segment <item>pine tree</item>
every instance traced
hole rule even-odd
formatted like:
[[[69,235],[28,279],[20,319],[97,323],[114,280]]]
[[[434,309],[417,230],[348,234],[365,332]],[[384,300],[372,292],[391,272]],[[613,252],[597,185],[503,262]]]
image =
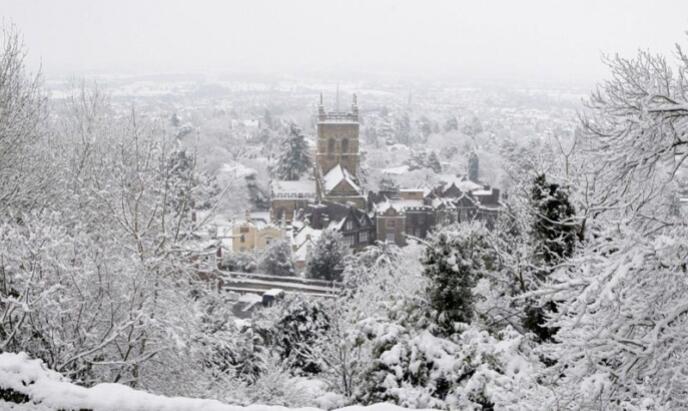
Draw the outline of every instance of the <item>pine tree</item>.
[[[330,281],[342,281],[341,275],[343,270],[342,263],[344,258],[347,254],[347,250],[344,244],[342,235],[337,231],[330,229],[326,229],[321,234],[308,258],[306,269],[306,276],[309,278],[320,279]]]
[[[426,164],[428,168],[429,168],[434,171],[433,172],[437,173],[441,173],[442,172],[442,168],[441,164],[437,155],[433,150],[428,156],[426,160]]]
[[[494,264],[494,258],[488,247],[486,236],[486,229],[480,223],[470,223],[456,226],[440,231],[430,241],[423,260],[424,274],[430,281],[427,287],[427,293],[430,305],[436,313],[437,324],[444,333],[451,334],[455,331],[455,323],[470,323],[473,317],[474,297],[471,290],[486,271],[491,270]]]
[[[274,171],[275,177],[284,180],[297,180],[305,173],[312,168],[312,160],[309,151],[308,145],[302,132],[295,124],[291,124],[289,134],[282,142],[280,151]]]
[[[294,275],[295,272],[292,260],[292,252],[290,244],[285,240],[276,240],[269,244],[262,254],[260,264],[261,269],[267,274],[279,276],[287,276]]]
[[[536,253],[546,271],[562,260],[572,256],[576,242],[579,228],[575,220],[575,209],[569,200],[569,195],[567,190],[554,183],[548,183],[543,173],[535,178],[531,193],[531,199],[532,207],[535,213],[532,230],[533,237],[536,242]]]
[[[575,210],[569,199],[569,193],[557,184],[547,182],[545,174],[540,174],[534,180],[531,192],[531,204],[534,215],[533,224],[531,231],[535,250],[534,261],[536,269],[535,276],[541,280],[548,276],[560,262],[572,256],[574,251],[579,232],[579,228],[575,220]],[[541,306],[529,305],[526,310],[523,326],[535,333],[542,341],[550,340],[557,330],[543,325],[546,319],[546,311],[557,312],[556,303],[550,301]]]
[[[316,343],[328,329],[330,320],[322,304],[318,301],[310,301],[297,297],[296,299],[285,302],[284,313],[274,326],[274,342],[283,361],[292,371],[310,374],[316,374],[321,371],[321,367],[313,350]]]

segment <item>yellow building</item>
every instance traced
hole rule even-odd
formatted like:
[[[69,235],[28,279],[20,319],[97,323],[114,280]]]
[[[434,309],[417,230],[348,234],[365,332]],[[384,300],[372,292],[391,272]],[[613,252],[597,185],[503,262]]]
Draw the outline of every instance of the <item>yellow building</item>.
[[[275,240],[282,239],[286,236],[281,228],[258,219],[252,219],[247,211],[245,222],[233,225],[232,238],[233,236],[232,247],[234,252],[244,252],[259,251],[265,249],[268,244]]]

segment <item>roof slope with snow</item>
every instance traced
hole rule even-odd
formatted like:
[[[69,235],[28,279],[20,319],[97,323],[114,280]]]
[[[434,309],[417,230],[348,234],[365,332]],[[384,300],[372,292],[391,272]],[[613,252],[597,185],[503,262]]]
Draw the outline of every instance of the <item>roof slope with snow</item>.
[[[324,187],[327,192],[331,191],[335,188],[343,181],[347,182],[356,192],[360,191],[360,189],[354,181],[353,176],[345,169],[339,164],[334,167],[323,177]]]
[[[274,198],[314,198],[316,193],[315,186],[315,182],[312,180],[299,180],[295,181],[273,180],[271,184],[271,190]]]

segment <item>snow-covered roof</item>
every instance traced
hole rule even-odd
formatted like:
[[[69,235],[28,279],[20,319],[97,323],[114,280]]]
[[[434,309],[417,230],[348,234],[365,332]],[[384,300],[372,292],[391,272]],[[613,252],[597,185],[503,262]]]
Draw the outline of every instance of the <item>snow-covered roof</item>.
[[[476,190],[480,190],[483,189],[483,186],[479,184],[469,180],[464,180],[462,181],[457,181],[453,182],[454,185],[462,191],[467,192],[472,192]]]
[[[258,174],[256,173],[258,172],[254,169],[243,165],[243,164],[237,162],[233,164],[227,163],[223,164],[220,170],[220,173],[224,173],[231,174],[237,177],[247,177]]]
[[[310,241],[315,242],[319,238],[322,233],[322,230],[315,229],[308,225],[305,225],[293,238],[295,246],[300,247],[310,239]]]
[[[403,165],[399,166],[390,168],[386,168],[382,170],[382,173],[392,175],[402,175],[408,172],[410,168],[406,165]]]
[[[273,180],[271,184],[271,189],[273,198],[285,199],[298,198],[315,198],[316,192],[314,180],[299,180],[295,181]]]
[[[476,190],[471,193],[477,196],[487,196],[492,195],[492,190],[490,189],[491,190],[479,189],[481,190]]]
[[[315,229],[306,224],[293,238],[293,242],[296,248],[293,253],[294,261],[305,261],[308,253],[310,249],[320,237],[322,233],[322,230]]]
[[[324,186],[326,191],[329,192],[331,191],[338,185],[343,181],[345,181],[350,184],[353,189],[358,192],[360,189],[349,172],[339,164],[338,164],[330,170],[323,178]]]

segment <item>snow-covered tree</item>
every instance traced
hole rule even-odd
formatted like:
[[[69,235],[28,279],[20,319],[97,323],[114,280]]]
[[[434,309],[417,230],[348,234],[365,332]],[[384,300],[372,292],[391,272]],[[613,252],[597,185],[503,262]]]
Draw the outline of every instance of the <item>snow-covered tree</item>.
[[[464,125],[463,129],[463,133],[471,137],[475,137],[479,134],[483,132],[482,124],[480,120],[477,116],[473,116],[469,122]]]
[[[444,130],[445,132],[449,132],[454,130],[458,130],[458,121],[456,117],[454,116],[450,116],[446,121],[444,125]]]
[[[688,57],[682,48],[677,44],[677,61],[675,65],[661,55],[655,55],[647,51],[641,51],[635,58],[624,58],[617,55],[605,60],[611,72],[611,78],[599,86],[586,103],[587,108],[583,113],[581,134],[587,156],[588,186],[596,188],[588,194],[591,206],[598,215],[600,211],[613,209],[622,212],[629,212],[647,222],[658,222],[664,219],[670,206],[664,194],[675,189],[668,185],[680,174],[688,155],[686,132],[688,125],[688,97],[685,92],[688,87]]]
[[[292,259],[292,250],[288,240],[283,240],[281,239],[270,242],[261,254],[259,266],[261,270],[270,275],[287,276],[294,275],[295,271]]]
[[[258,264],[257,257],[252,253],[241,252],[237,253],[226,253],[223,258],[220,264],[223,269],[230,271],[235,271],[251,273],[256,271]]]
[[[532,236],[536,246],[536,258],[542,263],[544,271],[565,259],[572,256],[579,234],[579,228],[575,210],[569,199],[568,191],[558,184],[548,182],[545,175],[541,173],[533,182],[531,194],[532,207],[534,214],[532,232]]]
[[[444,229],[433,235],[429,241],[423,261],[424,269],[424,274],[429,280],[427,287],[427,293],[430,305],[435,312],[437,323],[445,334],[453,334],[457,323],[470,323],[474,314],[474,298],[472,289],[480,278],[487,272],[493,269],[494,258],[486,240],[486,229],[480,223],[474,222],[467,224],[462,224]]]
[[[560,264],[573,255],[579,234],[579,228],[574,209],[569,200],[569,195],[567,190],[555,183],[547,182],[545,175],[541,174],[534,179],[531,192],[531,204],[533,215],[532,219],[531,238],[533,242],[533,253],[531,257],[532,273],[538,281],[542,281]],[[547,340],[551,338],[555,330],[543,325],[547,311],[556,311],[556,304],[552,300],[541,306],[531,305],[527,307],[523,325],[537,335],[542,340]]]
[[[282,317],[275,323],[272,333],[273,343],[276,347],[282,360],[289,369],[296,373],[303,373],[316,374],[322,371],[322,366],[314,352],[316,348],[316,343],[330,327],[330,320],[326,308],[318,301],[311,302],[300,298],[286,300],[282,305],[284,310]]]
[[[471,151],[468,160],[468,179],[474,182],[478,182],[480,177],[479,170],[480,170],[479,165],[479,157],[475,151]]]
[[[428,156],[426,161],[427,167],[431,169],[434,172],[438,174],[442,172],[442,167],[438,157],[435,151],[431,151]]]
[[[482,409],[506,409],[532,406],[538,408],[538,400],[552,398],[546,387],[540,383],[541,368],[533,342],[508,327],[494,335],[463,323],[459,329],[460,333],[445,337],[435,335],[418,321],[419,313],[429,308],[409,301],[400,300],[388,307],[388,316],[368,319],[360,323],[361,337],[367,340],[371,350],[371,360],[365,365],[360,386],[357,391],[357,400],[364,403],[390,402],[409,408],[457,409],[477,410]]]
[[[301,176],[312,168],[312,161],[308,144],[302,132],[295,124],[291,124],[289,130],[289,134],[285,137],[280,146],[280,149],[274,171],[276,177],[283,180],[298,180]]]
[[[13,26],[0,27],[0,93],[0,157],[0,213],[7,215],[9,207],[24,209],[42,206],[49,197],[51,171],[45,168],[50,164],[51,146],[41,150],[41,146],[49,144],[45,138],[46,102],[45,94],[41,89],[41,78],[39,74],[32,76],[28,74],[24,64],[25,53],[19,35]]]
[[[395,118],[394,125],[394,134],[396,138],[396,142],[407,145],[411,143],[411,133],[412,135],[410,115],[405,112]]]
[[[320,279],[330,281],[341,281],[341,274],[343,270],[342,264],[345,256],[349,253],[344,244],[342,234],[333,229],[326,229],[321,234],[307,258],[306,269],[305,271],[308,278]]]
[[[684,227],[675,227],[662,234],[649,236],[629,228],[621,227],[600,231],[584,252],[575,257],[563,268],[552,274],[554,281],[537,293],[546,300],[553,299],[559,301],[557,313],[552,315],[551,325],[559,329],[547,351],[557,361],[551,372],[555,376],[561,376],[555,388],[560,408],[573,404],[582,408],[615,407],[622,409],[682,409],[688,406],[685,386],[688,382],[685,365],[688,360],[685,348],[688,343],[688,307],[685,301],[685,294],[688,290],[685,283],[688,233]]]

